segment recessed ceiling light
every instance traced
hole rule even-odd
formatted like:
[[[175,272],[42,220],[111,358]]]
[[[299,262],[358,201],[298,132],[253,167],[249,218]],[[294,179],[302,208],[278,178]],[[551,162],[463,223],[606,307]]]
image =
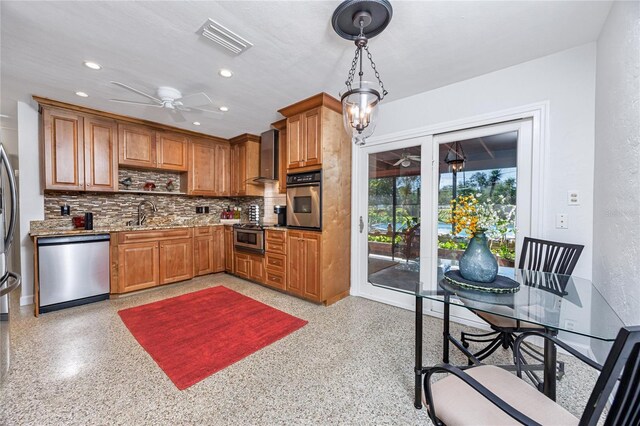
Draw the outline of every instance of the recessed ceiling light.
[[[74,93],[76,94],[76,95],[81,97],[85,97],[85,98],[89,96],[87,93],[80,91],[78,91]]]
[[[220,112],[221,111],[226,112],[230,109],[229,108],[225,106],[223,106],[219,107]]]
[[[199,123],[201,122],[195,121],[194,120],[193,125],[198,126],[202,123]]]
[[[220,69],[219,74],[219,75],[223,77],[228,78],[232,77],[233,74],[231,70],[225,69]]]
[[[85,61],[84,64],[87,67],[94,70],[99,70],[103,67],[99,64],[94,62],[89,61]]]

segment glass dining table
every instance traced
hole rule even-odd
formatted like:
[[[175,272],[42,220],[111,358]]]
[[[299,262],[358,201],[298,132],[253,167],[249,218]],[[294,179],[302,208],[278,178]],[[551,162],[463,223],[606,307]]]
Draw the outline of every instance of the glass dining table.
[[[515,293],[498,294],[464,289],[444,279],[443,268],[439,268],[436,289],[427,288],[420,280],[417,268],[412,271],[401,265],[369,274],[369,282],[374,286],[415,296],[415,408],[421,408],[422,376],[429,368],[422,366],[423,325],[423,300],[443,304],[443,348],[442,361],[448,364],[450,342],[468,356],[472,355],[450,332],[451,306],[459,306],[541,326],[549,333],[553,334],[562,331],[607,342],[614,342],[619,329],[625,325],[591,281],[573,276],[509,268],[500,268],[499,274],[515,280],[520,284]],[[556,347],[545,339],[544,350],[543,383],[544,393],[554,401],[556,396]],[[469,358],[474,364],[479,361]]]

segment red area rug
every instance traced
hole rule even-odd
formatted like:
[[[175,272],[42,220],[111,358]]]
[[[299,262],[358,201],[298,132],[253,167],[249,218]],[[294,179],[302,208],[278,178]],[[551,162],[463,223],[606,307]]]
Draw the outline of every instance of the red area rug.
[[[184,389],[272,343],[303,327],[308,322],[283,312],[222,286],[219,286],[124,310],[118,312],[124,323],[136,339],[180,390]]]

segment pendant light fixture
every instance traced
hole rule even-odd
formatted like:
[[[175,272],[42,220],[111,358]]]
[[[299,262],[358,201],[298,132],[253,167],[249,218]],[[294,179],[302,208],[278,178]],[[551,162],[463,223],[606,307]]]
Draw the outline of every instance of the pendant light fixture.
[[[443,161],[448,165],[450,172],[456,173],[462,171],[464,167],[466,160],[462,147],[459,142],[456,141],[453,145],[453,147],[449,147],[449,149]]]
[[[375,128],[379,103],[387,94],[368,47],[368,40],[382,32],[390,22],[392,15],[392,8],[388,0],[346,0],[340,4],[334,12],[332,18],[332,25],[337,34],[343,38],[354,41],[356,46],[355,55],[346,82],[346,89],[340,94],[342,104],[344,125],[356,145],[363,145],[366,138],[372,134]],[[365,52],[369,61],[377,82],[364,81],[363,58]],[[357,70],[358,78],[354,78]]]

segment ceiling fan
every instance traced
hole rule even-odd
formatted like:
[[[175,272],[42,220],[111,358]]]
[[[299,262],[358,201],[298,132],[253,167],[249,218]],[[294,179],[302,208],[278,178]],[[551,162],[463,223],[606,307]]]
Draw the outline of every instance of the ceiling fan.
[[[111,81],[111,83],[115,85],[150,99],[153,102],[142,102],[118,99],[109,99],[109,101],[129,104],[163,108],[169,112],[173,120],[177,122],[182,122],[187,121],[182,112],[206,113],[211,114],[215,118],[221,118],[222,114],[220,112],[202,108],[213,104],[210,98],[203,92],[193,94],[185,96],[178,90],[174,88],[165,86],[158,87],[156,91],[156,96],[144,92],[119,82]]]
[[[405,168],[410,166],[411,165],[411,161],[419,162],[421,161],[421,157],[417,155],[411,155],[411,154],[407,152],[403,152],[402,156],[401,157],[397,162],[392,165],[396,166],[400,165]]]

